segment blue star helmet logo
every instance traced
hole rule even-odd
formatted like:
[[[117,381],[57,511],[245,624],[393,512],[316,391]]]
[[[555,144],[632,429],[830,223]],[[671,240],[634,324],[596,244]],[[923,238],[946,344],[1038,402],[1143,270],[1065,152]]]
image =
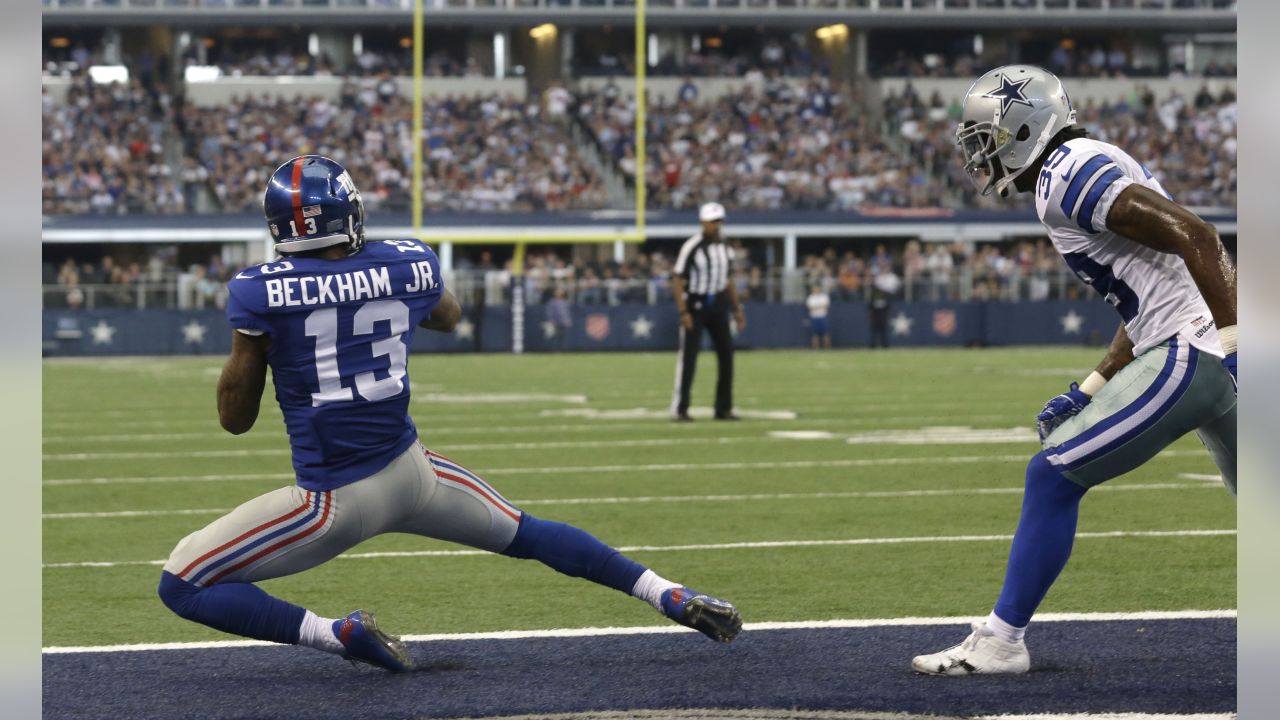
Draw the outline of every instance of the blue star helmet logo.
[[[1005,115],[1012,104],[1016,103],[1032,107],[1033,105],[1023,92],[1023,88],[1032,81],[1030,77],[1014,82],[1003,73],[999,75],[1000,86],[985,94],[981,97],[997,99],[1001,100],[1001,115]]]

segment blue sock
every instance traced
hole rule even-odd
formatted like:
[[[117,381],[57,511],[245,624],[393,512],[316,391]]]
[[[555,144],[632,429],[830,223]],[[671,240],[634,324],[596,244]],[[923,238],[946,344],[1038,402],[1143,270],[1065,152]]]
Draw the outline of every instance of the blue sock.
[[[583,578],[629,594],[640,576],[645,572],[646,568],[628,558],[583,530],[563,523],[538,519],[524,512],[521,518],[516,536],[502,554],[519,559],[535,559],[566,575]]]
[[[224,583],[201,587],[189,583],[166,571],[162,571],[158,592],[165,605],[181,617],[228,633],[256,639],[288,644],[297,644],[305,609],[275,598],[250,583]]]
[[[1026,484],[1021,515],[1010,553],[1004,584],[994,612],[999,618],[1016,627],[1025,627],[1051,586],[1067,563],[1071,552],[1077,524],[1079,504],[1087,489],[1064,477],[1042,452],[1034,456],[1027,467]]]

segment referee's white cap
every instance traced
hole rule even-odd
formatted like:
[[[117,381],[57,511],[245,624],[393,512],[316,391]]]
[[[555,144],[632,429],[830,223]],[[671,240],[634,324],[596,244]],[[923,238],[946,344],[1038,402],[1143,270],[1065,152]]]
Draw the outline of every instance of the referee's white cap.
[[[725,209],[720,203],[714,202],[702,204],[699,210],[699,218],[700,222],[712,222],[723,221],[725,217]]]

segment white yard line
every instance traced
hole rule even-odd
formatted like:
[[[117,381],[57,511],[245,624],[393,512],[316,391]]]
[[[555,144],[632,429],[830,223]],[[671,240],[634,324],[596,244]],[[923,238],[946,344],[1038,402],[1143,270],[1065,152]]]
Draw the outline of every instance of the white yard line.
[[[778,442],[773,438],[753,436],[714,437],[689,437],[622,440],[527,442],[509,442],[447,445],[442,448],[449,453],[476,451],[516,451],[642,447],[665,447],[687,445],[722,445],[729,444]],[[194,451],[186,450],[129,452],[47,453],[41,458],[45,461],[84,461],[161,459],[187,457],[212,458],[222,458],[289,455],[292,451],[287,446],[264,449],[235,449]]]
[[[227,434],[215,425],[208,423],[170,423],[157,421],[139,424],[112,424],[116,431],[109,434],[78,434],[73,431],[82,426],[62,423],[45,423],[43,443],[47,445],[94,442],[137,443],[213,439],[240,443],[243,439]],[[665,422],[601,423],[588,420],[580,423],[552,424],[541,423],[436,427],[422,428],[422,438],[429,446],[434,438],[458,435],[490,435],[502,433],[549,433],[606,432],[646,430],[669,433],[670,424]],[[862,418],[804,418],[804,425],[851,427],[882,426],[897,423],[934,423],[956,421],[956,416],[901,415],[886,417]],[[1017,417],[1006,414],[965,416],[965,422],[988,422],[1001,423],[1015,421]],[[204,432],[124,432],[130,428],[170,430],[174,427],[200,427]],[[750,423],[741,427],[747,431],[765,433],[788,428]],[[272,433],[269,438],[273,442],[283,442],[284,435]],[[696,427],[682,428],[682,432],[697,431]]]
[[[588,400],[587,395],[575,394],[520,393],[466,393],[422,392],[414,385],[411,389],[413,402],[422,403],[459,404],[484,404],[507,403],[517,404],[528,403],[552,403],[585,404]]]
[[[695,632],[679,625],[665,624],[657,626],[517,630],[469,633],[413,634],[400,636],[409,642],[429,642],[471,640],[503,640],[619,636]],[[745,623],[744,630],[748,632],[761,631],[824,629],[862,629],[866,628],[965,625],[975,617],[913,617]],[[1043,613],[1036,616],[1036,623],[1071,622],[1146,622],[1159,621],[1233,619],[1238,617],[1235,609],[1208,610],[1070,613]],[[239,640],[130,644],[91,646],[55,646],[42,648],[42,654],[105,653],[169,650],[188,650],[272,646],[277,644],[263,641]]]
[[[256,481],[270,480],[294,482],[297,476],[292,473],[258,474],[219,474],[197,475],[147,476],[139,477],[89,477],[54,479],[44,480],[42,484],[50,487],[65,486],[100,485],[154,483],[186,483],[193,482]]]
[[[621,552],[668,552],[854,546],[863,546],[1011,541],[1013,534],[993,535],[920,536],[906,537],[879,537],[846,539],[758,541],[709,544],[621,546],[615,549]],[[1169,538],[1202,537],[1235,537],[1237,529],[1192,529],[1190,530],[1082,532],[1076,534],[1076,539]],[[340,554],[337,559],[353,560],[399,558],[499,556],[488,551],[467,549],[461,550],[382,551]],[[108,568],[127,566],[163,566],[164,560],[129,561],[95,561],[52,563],[42,564],[43,569]]]
[[[858,491],[836,492],[644,496],[519,499],[510,500],[517,506],[616,505],[662,503],[782,501],[793,500],[854,499],[1020,495],[1024,489],[1020,486],[996,488],[931,489],[888,491]],[[230,508],[208,508],[202,509],[142,510],[46,513],[41,516],[43,520],[106,519],[184,515],[215,515],[229,512]],[[1147,483],[1135,484],[1102,485],[1094,488],[1093,492],[1186,490],[1215,489],[1212,485],[1196,483]]]
[[[1011,462],[1028,462],[1030,454],[1010,455],[940,456],[837,459],[833,460],[643,464],[496,468],[475,469],[482,476],[585,474],[616,473],[640,473],[677,471],[850,468],[908,465],[932,465]],[[242,481],[271,479],[292,480],[293,474],[276,473],[272,474],[229,474],[119,477],[81,477],[50,479],[42,481],[45,486],[96,485],[206,481]],[[1204,450],[1164,451],[1156,458],[1200,457],[1205,455]]]
[[[1180,473],[1179,472],[1178,477],[1188,480],[1205,482],[1210,483],[1220,483],[1223,479],[1221,475],[1217,474]]]

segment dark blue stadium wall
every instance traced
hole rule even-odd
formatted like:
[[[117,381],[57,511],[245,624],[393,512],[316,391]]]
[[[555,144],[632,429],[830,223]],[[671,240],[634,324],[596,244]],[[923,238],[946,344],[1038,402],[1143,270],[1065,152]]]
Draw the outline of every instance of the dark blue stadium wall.
[[[1099,301],[1069,302],[1051,301],[1034,303],[897,303],[890,309],[889,341],[892,346],[1034,345],[1043,344],[1102,344],[1109,340],[1119,320],[1111,307]],[[230,335],[223,313],[216,310],[143,310],[118,309],[91,311],[47,310],[43,313],[43,334],[46,356],[224,354],[230,349]],[[544,306],[529,306],[525,320],[525,348],[530,351],[606,351],[674,349],[677,342],[677,316],[671,306],[622,305],[618,306],[573,306],[569,331],[557,337],[546,332]],[[414,352],[509,352],[512,348],[511,309],[505,306],[470,310],[461,332],[449,336],[420,330],[414,339]],[[782,348],[806,346],[809,340],[806,312],[801,305],[749,304],[747,329],[736,338],[740,348]],[[854,302],[836,302],[831,308],[830,323],[834,347],[866,347],[870,339],[870,321],[865,304]]]

